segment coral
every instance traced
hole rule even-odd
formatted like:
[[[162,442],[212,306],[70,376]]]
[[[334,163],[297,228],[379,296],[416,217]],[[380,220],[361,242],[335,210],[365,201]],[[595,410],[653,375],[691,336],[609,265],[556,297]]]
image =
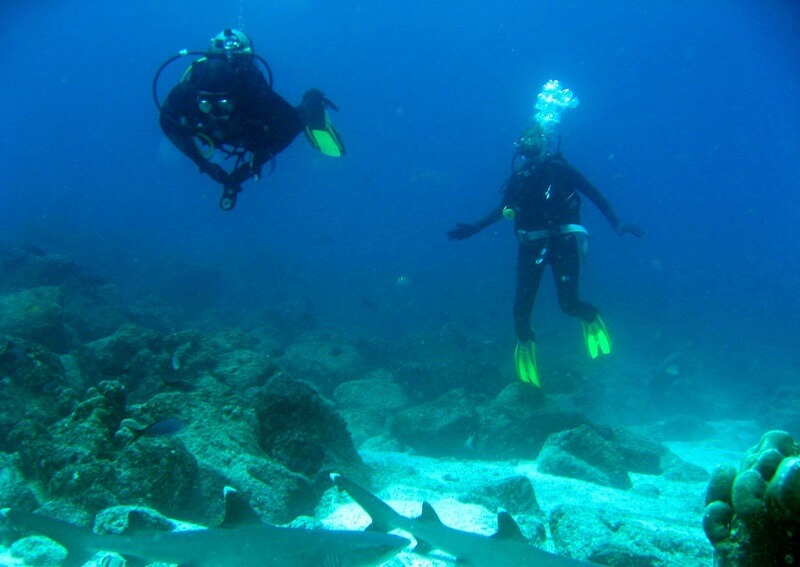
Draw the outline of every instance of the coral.
[[[800,532],[800,447],[787,432],[774,430],[765,433],[757,445],[749,449],[738,470],[731,467],[719,467],[713,472],[706,491],[706,507],[703,519],[703,527],[707,537],[717,552],[719,566],[753,565],[766,566],[791,564],[800,560],[800,543],[796,534]]]
[[[32,566],[46,566],[59,565],[63,563],[67,556],[67,550],[59,544],[48,538],[40,536],[31,536],[19,540],[14,543],[10,549],[12,556],[22,559],[25,565]]]

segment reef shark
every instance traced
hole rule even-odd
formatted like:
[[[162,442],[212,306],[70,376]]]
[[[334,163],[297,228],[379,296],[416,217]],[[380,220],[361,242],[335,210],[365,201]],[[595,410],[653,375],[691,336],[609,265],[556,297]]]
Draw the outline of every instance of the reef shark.
[[[448,527],[442,523],[432,506],[427,502],[423,502],[421,515],[415,519],[401,515],[386,503],[363,487],[335,472],[331,478],[335,485],[350,495],[373,520],[368,530],[387,532],[397,529],[410,533],[417,541],[414,551],[425,555],[433,550],[439,550],[455,557],[458,564],[465,564],[471,567],[492,567],[503,566],[526,567],[574,567],[594,564],[559,556],[536,548],[529,544],[514,519],[506,512],[502,511],[497,514],[498,530],[492,537]]]
[[[4,509],[1,513],[18,528],[42,534],[66,547],[69,552],[64,566],[75,567],[82,565],[99,551],[116,552],[125,557],[129,563],[144,564],[155,562],[175,564],[184,567],[366,567],[379,565],[393,557],[410,544],[409,540],[395,535],[370,532],[338,530],[313,530],[276,526],[261,522],[252,508],[231,489],[225,489],[226,514],[223,522],[214,528],[176,531],[149,531],[124,535],[100,535],[66,522],[43,515],[15,509]]]

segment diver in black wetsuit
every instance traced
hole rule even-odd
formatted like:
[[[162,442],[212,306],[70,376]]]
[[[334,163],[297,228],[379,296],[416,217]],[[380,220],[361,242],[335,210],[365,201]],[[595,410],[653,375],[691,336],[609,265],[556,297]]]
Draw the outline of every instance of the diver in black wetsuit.
[[[516,144],[517,154],[523,161],[507,181],[501,204],[482,219],[472,224],[460,223],[447,233],[450,239],[461,240],[468,238],[502,218],[513,218],[515,231],[519,241],[517,261],[517,281],[514,308],[515,331],[518,341],[516,352],[516,369],[521,380],[538,385],[538,372],[535,365],[534,336],[530,321],[536,295],[545,266],[551,265],[561,309],[567,314],[582,320],[589,350],[592,357],[610,352],[610,338],[595,306],[579,298],[579,273],[582,239],[587,233],[580,220],[581,193],[594,203],[619,235],[630,233],[637,237],[643,237],[643,231],[635,225],[622,224],[605,198],[580,172],[566,161],[559,151],[552,154],[546,152],[542,131],[533,125]]]
[[[288,146],[303,129],[314,148],[328,155],[341,156],[345,151],[338,134],[328,120],[326,108],[336,108],[317,88],[305,92],[301,105],[293,107],[272,89],[271,72],[268,81],[257,63],[251,40],[241,31],[228,29],[213,38],[209,52],[194,62],[184,75],[182,81],[171,90],[160,109],[160,127],[174,145],[223,188],[220,206],[223,210],[232,210],[243,182],[251,178],[259,179],[263,166]],[[210,159],[216,150],[236,160],[230,173]]]

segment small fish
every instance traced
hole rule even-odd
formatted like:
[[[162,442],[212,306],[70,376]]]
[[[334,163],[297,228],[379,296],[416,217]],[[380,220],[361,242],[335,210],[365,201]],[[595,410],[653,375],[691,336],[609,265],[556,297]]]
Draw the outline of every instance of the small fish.
[[[680,373],[679,367],[675,364],[671,364],[664,368],[664,373],[668,375],[674,376],[678,376]]]
[[[182,356],[192,347],[192,343],[193,342],[189,341],[177,347],[172,356],[171,363],[172,369],[176,371],[180,369],[182,365]]]
[[[30,358],[20,346],[9,340],[7,343],[5,351],[0,352],[0,360],[11,362],[20,362],[29,360]]]
[[[164,384],[165,388],[179,391],[184,392],[191,392],[196,390],[195,384],[186,380],[178,379],[173,380],[162,376],[162,381]]]
[[[375,301],[365,297],[361,297],[361,304],[365,306],[369,310],[375,313],[379,312],[379,307]]]
[[[395,285],[400,288],[406,288],[410,286],[412,282],[412,281],[408,276],[404,275],[400,275],[395,281]]]
[[[144,436],[150,437],[169,436],[174,434],[185,428],[185,424],[180,420],[174,417],[170,417],[148,425],[144,425],[135,420],[130,418],[122,420],[119,426],[131,430],[134,434],[134,439]]]
[[[259,396],[262,390],[262,388],[253,386],[246,389],[243,393],[245,397],[251,398],[255,398]]]

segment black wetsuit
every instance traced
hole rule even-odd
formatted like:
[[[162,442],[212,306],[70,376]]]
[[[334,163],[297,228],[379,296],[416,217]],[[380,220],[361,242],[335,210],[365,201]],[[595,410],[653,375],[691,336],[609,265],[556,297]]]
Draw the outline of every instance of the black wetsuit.
[[[259,175],[263,165],[287,147],[304,128],[302,109],[296,109],[271,89],[260,70],[252,61],[236,66],[219,59],[204,59],[194,63],[186,79],[172,89],[163,104],[160,116],[160,127],[176,147],[200,167],[201,171],[208,172],[213,178],[211,161],[202,154],[196,143],[214,142],[213,149],[242,150],[248,154],[237,162],[236,170],[230,173],[230,184],[238,185],[254,175]],[[201,111],[197,100],[209,91],[223,92],[234,104],[233,112],[223,119]]]
[[[515,332],[520,341],[530,341],[535,338],[530,322],[536,295],[545,266],[551,266],[561,309],[568,315],[590,322],[595,321],[598,311],[594,305],[579,299],[580,237],[580,219],[581,193],[595,204],[616,231],[620,228],[620,223],[608,201],[578,170],[569,164],[559,153],[538,162],[529,161],[508,180],[502,203],[488,215],[473,225],[462,225],[468,227],[466,232],[451,231],[451,238],[467,237],[503,218],[503,209],[514,210],[515,231],[520,241],[517,260],[517,281],[514,308]]]

